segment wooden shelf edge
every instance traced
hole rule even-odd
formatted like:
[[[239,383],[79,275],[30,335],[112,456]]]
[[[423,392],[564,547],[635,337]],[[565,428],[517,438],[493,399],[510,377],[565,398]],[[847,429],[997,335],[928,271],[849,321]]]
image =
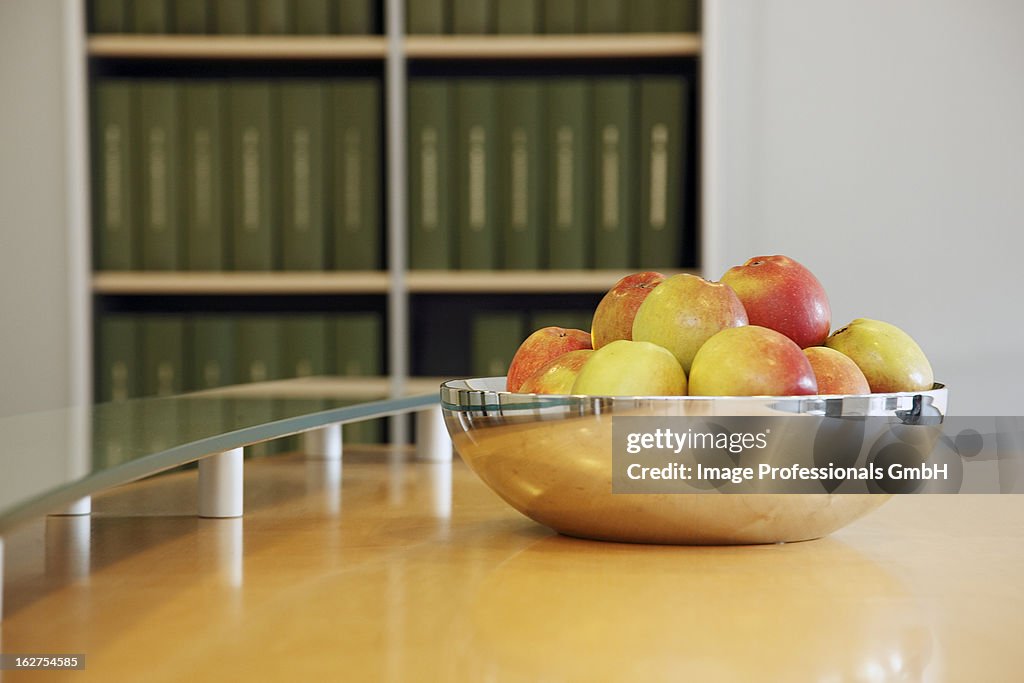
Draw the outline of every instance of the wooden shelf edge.
[[[701,53],[701,36],[695,33],[654,33],[650,34],[519,35],[412,35],[405,39],[405,55],[411,59],[466,59],[509,58],[515,59],[548,58],[604,58],[694,56]]]
[[[152,295],[367,294],[386,294],[390,287],[390,277],[386,271],[322,272],[171,272],[110,271],[94,273],[92,283],[93,293],[104,295]],[[405,276],[405,287],[409,293],[464,294],[532,293],[602,293],[612,287],[617,281],[636,270],[461,271],[408,271]],[[697,269],[663,270],[667,275],[685,272],[700,275]]]
[[[208,59],[384,59],[387,53],[386,37],[380,36],[319,36],[177,35],[110,34],[90,36],[87,40],[87,52],[90,57],[124,58],[185,58]]]

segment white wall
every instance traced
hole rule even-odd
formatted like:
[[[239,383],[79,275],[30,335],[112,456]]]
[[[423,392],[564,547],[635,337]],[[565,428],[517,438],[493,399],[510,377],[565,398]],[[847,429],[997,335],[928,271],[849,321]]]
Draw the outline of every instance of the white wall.
[[[1013,0],[708,0],[706,74],[709,160],[705,201],[711,241],[706,246],[707,276],[717,278],[725,268],[756,254],[786,253],[811,267],[830,293],[836,327],[857,316],[890,320],[914,335],[931,359],[938,380],[949,384],[951,409],[962,414],[1022,415],[1024,410],[1024,278],[1020,255],[1024,250],[1024,3]]]
[[[88,348],[86,329],[88,295],[85,289],[85,216],[81,83],[84,72],[80,27],[82,3],[77,0],[0,0],[0,241],[0,415],[70,405],[87,391],[85,383]]]

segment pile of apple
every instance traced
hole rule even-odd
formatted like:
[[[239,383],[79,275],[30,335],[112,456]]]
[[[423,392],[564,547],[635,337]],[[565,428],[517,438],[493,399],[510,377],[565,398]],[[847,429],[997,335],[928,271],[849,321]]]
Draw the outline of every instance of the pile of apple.
[[[860,318],[830,334],[831,314],[828,298],[820,282],[808,269],[787,256],[755,257],[725,273],[718,283],[685,273],[668,277],[654,271],[627,275],[608,291],[595,311],[591,332],[550,326],[534,332],[521,344],[509,367],[506,389],[511,392],[621,396],[691,395],[696,396],[810,395],[815,394],[841,395],[929,390],[933,385],[933,370],[918,344],[904,330],[885,322]]]

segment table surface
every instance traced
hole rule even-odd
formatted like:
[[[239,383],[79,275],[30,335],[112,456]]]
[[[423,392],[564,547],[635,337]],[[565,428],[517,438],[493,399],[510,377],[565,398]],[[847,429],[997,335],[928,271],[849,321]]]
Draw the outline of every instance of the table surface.
[[[194,473],[176,472],[121,487],[96,498],[92,517],[51,517],[31,523],[6,538],[5,620],[0,625],[0,651],[7,653],[86,653],[86,670],[72,680],[123,681],[237,680],[528,681],[855,681],[1018,681],[1024,677],[1024,497],[1009,495],[896,497],[877,511],[829,538],[796,544],[740,547],[669,547],[603,543],[562,537],[526,519],[499,500],[461,463],[410,463],[404,450],[346,451],[343,464],[283,456],[250,460],[246,467],[245,518],[212,520],[193,517]],[[63,680],[57,673],[4,671],[1,681]]]

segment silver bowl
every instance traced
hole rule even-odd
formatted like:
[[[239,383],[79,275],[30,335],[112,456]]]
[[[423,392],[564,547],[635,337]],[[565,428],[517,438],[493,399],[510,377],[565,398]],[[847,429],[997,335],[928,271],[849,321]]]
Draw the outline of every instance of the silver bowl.
[[[612,494],[612,416],[778,416],[783,415],[894,416],[924,402],[940,415],[946,413],[947,391],[938,383],[930,391],[844,396],[761,397],[600,397],[506,393],[504,377],[447,381],[441,386],[441,401],[446,424],[457,452],[486,485],[517,510],[537,522],[566,535],[602,540],[668,544],[749,544],[799,541],[823,537],[882,505],[890,496],[883,494],[808,493],[796,494]]]

